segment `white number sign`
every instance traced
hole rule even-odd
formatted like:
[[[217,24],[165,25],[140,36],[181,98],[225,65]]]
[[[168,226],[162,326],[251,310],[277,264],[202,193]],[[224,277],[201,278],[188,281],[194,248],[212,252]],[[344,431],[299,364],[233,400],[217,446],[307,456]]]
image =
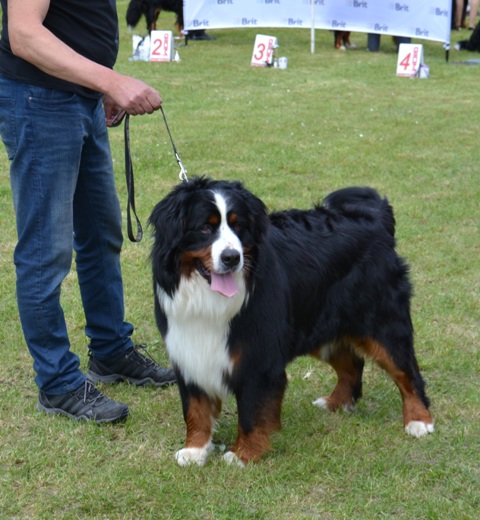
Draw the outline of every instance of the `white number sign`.
[[[399,47],[396,76],[414,77],[417,76],[423,63],[423,45],[419,44],[400,44]]]
[[[150,59],[150,61],[158,62],[167,62],[172,61],[174,55],[173,46],[173,42],[172,31],[164,31],[156,30],[151,32]]]
[[[257,34],[256,36],[253,53],[252,55],[251,66],[259,66],[264,67],[268,65],[272,65],[273,61],[273,51],[277,44],[277,38],[272,36]]]

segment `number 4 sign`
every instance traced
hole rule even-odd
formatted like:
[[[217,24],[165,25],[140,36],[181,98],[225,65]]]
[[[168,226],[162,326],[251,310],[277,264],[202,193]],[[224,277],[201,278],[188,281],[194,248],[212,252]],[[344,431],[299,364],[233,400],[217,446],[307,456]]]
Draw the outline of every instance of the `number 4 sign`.
[[[418,76],[422,65],[423,65],[423,45],[419,44],[400,44],[399,47],[396,76],[413,77]]]
[[[252,58],[251,62],[251,66],[259,66],[264,67],[268,65],[272,65],[273,59],[273,51],[276,46],[277,48],[277,38],[272,36],[257,34],[256,36]]]
[[[151,32],[150,61],[157,62],[167,62],[172,61],[174,53],[173,52],[173,42],[172,31],[165,31],[155,30]]]

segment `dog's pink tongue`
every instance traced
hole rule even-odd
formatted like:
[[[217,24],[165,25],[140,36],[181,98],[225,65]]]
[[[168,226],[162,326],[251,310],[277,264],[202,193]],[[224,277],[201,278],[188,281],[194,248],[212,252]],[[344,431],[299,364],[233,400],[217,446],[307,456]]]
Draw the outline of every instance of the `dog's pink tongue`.
[[[218,274],[211,272],[211,289],[227,297],[232,297],[237,293],[239,289],[237,284],[232,274]]]

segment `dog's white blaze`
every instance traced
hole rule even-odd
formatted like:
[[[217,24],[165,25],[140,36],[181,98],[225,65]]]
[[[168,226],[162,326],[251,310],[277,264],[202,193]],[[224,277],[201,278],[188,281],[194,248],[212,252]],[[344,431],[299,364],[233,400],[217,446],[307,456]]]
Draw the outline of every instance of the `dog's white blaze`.
[[[228,208],[228,201],[222,194],[214,192],[214,195],[217,207],[219,211],[221,219],[219,230],[219,237],[212,245],[212,257],[215,271],[219,273],[224,272],[224,267],[221,260],[221,253],[227,248],[235,249],[240,253],[240,261],[238,265],[235,269],[237,272],[241,270],[243,266],[243,252],[242,245],[238,237],[229,226],[227,218]]]
[[[242,273],[234,273],[240,291],[231,298],[227,298],[213,291],[198,273],[194,273],[189,279],[182,279],[172,299],[157,285],[157,297],[161,306],[168,318],[168,331],[165,338],[166,347],[171,361],[181,367],[186,383],[195,383],[210,396],[224,398],[229,394],[224,382],[224,375],[231,373],[233,368],[227,349],[230,321],[240,311],[245,298],[246,288]]]

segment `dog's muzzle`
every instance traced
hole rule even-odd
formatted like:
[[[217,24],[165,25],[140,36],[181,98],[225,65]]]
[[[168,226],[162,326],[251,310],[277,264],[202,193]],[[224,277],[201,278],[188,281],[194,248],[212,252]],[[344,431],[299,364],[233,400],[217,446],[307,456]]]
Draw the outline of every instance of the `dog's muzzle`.
[[[227,297],[232,297],[238,292],[239,288],[233,274],[240,264],[241,260],[241,256],[240,252],[232,248],[227,248],[222,251],[220,257],[222,272],[215,272],[206,268],[202,262],[198,259],[195,260],[195,265],[198,272],[207,282],[213,291],[217,292]]]

